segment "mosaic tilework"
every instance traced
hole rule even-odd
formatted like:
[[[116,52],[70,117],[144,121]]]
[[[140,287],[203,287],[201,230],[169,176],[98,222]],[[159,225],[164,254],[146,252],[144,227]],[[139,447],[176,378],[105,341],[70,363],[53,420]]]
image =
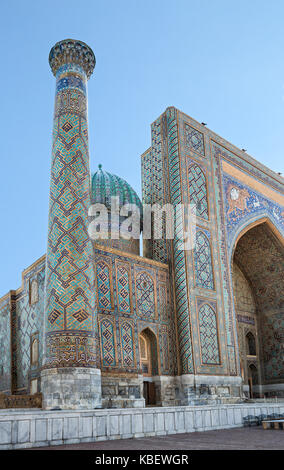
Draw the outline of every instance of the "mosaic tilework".
[[[117,263],[116,268],[117,290],[117,301],[119,310],[125,313],[131,313],[131,303],[130,284],[129,280],[130,276],[130,273],[128,265],[125,266],[121,263]]]
[[[254,292],[254,298],[257,304],[259,311],[267,312],[281,310],[284,300],[283,277],[284,256],[282,247],[266,225],[265,223],[252,228],[243,235],[239,240],[236,247],[234,255],[234,259],[245,275],[250,282]]]
[[[223,195],[222,186],[222,163],[219,151],[215,151],[214,142],[210,141],[213,148],[212,157],[212,161],[214,172],[216,179],[215,183],[216,199],[216,205],[215,205],[218,224],[218,235],[220,246],[220,250],[221,262],[219,267],[223,283],[223,292],[224,310],[225,328],[227,344],[228,358],[228,364],[231,375],[236,375],[239,373],[239,360],[237,350],[236,330],[234,305],[233,288],[230,276],[230,271],[231,267],[228,252],[227,240],[225,227],[226,227]]]
[[[141,272],[136,275],[136,300],[137,310],[139,315],[147,318],[151,318],[155,317],[155,305],[154,288],[154,284],[153,280],[151,276],[145,272]]]
[[[169,336],[168,329],[167,327],[163,325],[160,330],[160,346],[161,350],[162,362],[163,373],[171,368],[170,367],[170,363],[169,342]]]
[[[10,311],[10,297],[11,296],[7,295],[0,304],[0,368],[0,391],[11,391],[11,337],[10,330],[11,332]]]
[[[177,315],[177,322],[179,337],[179,345],[180,349],[182,373],[193,373],[192,350],[190,324],[190,317],[187,290],[186,269],[185,252],[178,249],[178,236],[183,228],[182,225],[177,225],[177,236],[173,242],[175,281],[175,287]],[[168,108],[166,112],[168,131],[168,148],[169,170],[171,201],[174,205],[182,203],[179,159],[178,144],[178,136],[176,115],[176,111],[172,108]]]
[[[283,191],[283,184],[275,179],[274,174],[270,175],[264,170],[264,171],[255,164],[255,160],[250,157],[242,152],[236,152],[236,148],[221,139],[214,135],[213,140],[211,140],[212,149],[212,153],[215,158],[225,159],[238,168],[240,168],[254,177],[257,181],[262,181],[269,187],[273,188],[280,193],[284,192]],[[233,147],[232,152],[228,149]],[[240,156],[239,154],[243,154]]]
[[[89,185],[88,128],[87,122],[85,89],[87,85],[87,79],[84,69],[77,64],[62,65],[58,70],[56,76],[58,89],[56,94],[53,139],[53,153],[51,175],[49,224],[46,269],[47,276],[46,283],[45,315],[46,321],[46,358],[45,367],[72,366],[95,366],[95,344],[94,340],[96,327],[93,317],[95,313],[94,282],[94,272],[91,260],[93,255],[92,245],[88,235],[88,208],[90,204]],[[71,344],[77,354],[72,351]]]
[[[114,331],[113,325],[111,321],[106,319],[100,321],[100,335],[101,345],[102,361],[103,365],[108,367],[116,365],[115,344],[115,340]]]
[[[168,288],[166,284],[164,283],[160,283],[159,286],[159,294],[160,302],[159,309],[160,317],[161,321],[168,321],[169,319],[170,311],[169,313],[168,293]]]
[[[110,266],[102,260],[100,260],[96,263],[97,281],[98,299],[99,307],[110,310],[112,307],[111,289],[110,280]]]
[[[184,125],[184,129],[186,145],[192,150],[197,153],[203,156],[204,156],[204,141],[203,134],[198,131],[192,127],[185,123]]]
[[[195,267],[196,285],[203,288],[208,289],[214,289],[214,283],[212,263],[211,248],[210,243],[207,237],[203,231],[199,230],[196,233],[196,245],[194,251]]]
[[[206,177],[204,173],[198,164],[193,164],[189,167],[188,174],[189,189],[190,201],[191,204],[195,204],[196,208],[196,216],[200,217],[204,219],[208,220],[209,216],[207,196],[207,190]]]
[[[205,364],[218,364],[220,361],[218,339],[218,335],[216,315],[214,310],[210,305],[206,303],[201,306],[198,313],[199,317],[199,321],[200,341],[202,362]]]
[[[142,199],[144,204],[160,204],[161,206],[165,203],[164,190],[164,163],[162,151],[162,123],[160,118],[153,123],[151,127],[152,145],[151,150],[149,150],[143,154],[141,162],[142,168]],[[168,258],[167,245],[165,239],[152,239],[144,241],[144,247],[146,247],[146,251],[145,255],[152,259],[163,262],[167,262]],[[157,214],[156,219],[157,223],[164,223],[165,219],[164,215]],[[152,234],[154,220],[152,216]]]
[[[100,163],[98,170],[92,175],[91,196],[91,201],[93,204],[98,203],[104,204],[109,209],[111,209],[111,199],[114,195],[119,197],[119,205],[120,209],[124,204],[134,204],[140,209],[141,215],[143,211],[141,202],[137,194],[129,184],[122,178],[106,171],[102,169],[102,165]]]
[[[283,381],[284,373],[283,348],[284,340],[284,320],[283,313],[281,312],[270,316],[265,316],[262,321],[261,328],[261,335],[266,338],[263,342],[264,377],[266,381],[277,381],[275,382]]]
[[[121,324],[121,337],[122,359],[122,363],[127,367],[133,367],[135,364],[134,348],[133,339],[133,327],[129,322],[125,321],[124,320]]]
[[[246,186],[236,179],[224,173],[223,178],[227,233],[229,248],[231,249],[237,233],[239,229],[243,227],[245,223],[263,216],[268,216],[278,229],[284,234],[284,207],[277,204],[256,191]]]
[[[108,310],[98,304],[99,321],[107,319],[112,322],[114,334],[116,340],[114,344],[116,358],[116,365],[110,366],[122,373],[136,373],[140,367],[140,363],[138,343],[138,322],[143,321],[144,328],[151,327],[158,338],[159,333],[158,326],[162,324],[168,328],[168,337],[170,352],[169,359],[169,368],[163,371],[164,376],[172,374],[176,367],[176,351],[174,315],[170,294],[167,290],[169,281],[168,270],[152,264],[148,260],[138,257],[132,259],[120,252],[114,253],[112,249],[104,248],[105,252],[97,245],[95,249],[95,256],[97,260],[103,260],[109,269],[111,296],[113,300],[113,310]],[[142,317],[137,305],[136,285],[137,275],[142,288],[138,296],[143,304],[144,313]],[[103,371],[109,371],[111,367],[106,364],[102,350],[102,334],[100,329],[101,367]],[[132,329],[133,341],[126,334],[129,329],[122,324],[130,315],[132,321],[130,325]],[[132,354],[136,362],[126,358],[130,355],[132,359]],[[146,280],[147,285],[144,289],[142,282]],[[160,315],[155,314],[157,305]],[[146,302],[142,301],[143,295],[146,295]],[[124,310],[125,305],[122,301],[126,301],[126,309]],[[147,293],[147,286],[151,290]],[[161,305],[164,305],[162,314]],[[123,283],[118,283],[120,278]],[[134,347],[131,352],[129,347]],[[123,295],[119,295],[123,289]],[[164,290],[159,288],[163,286]]]
[[[44,301],[45,262],[43,261],[33,269],[35,270],[30,271],[24,281],[24,287],[21,293],[13,295],[12,322],[12,346],[13,374],[12,378],[13,390],[24,390],[29,392],[30,380],[35,377],[39,377],[40,372],[40,368],[42,364],[43,342]],[[39,345],[39,359],[37,365],[31,365],[31,336],[38,333]],[[38,301],[30,305],[30,296],[29,287],[36,280],[38,287]]]
[[[209,145],[209,137],[177,119],[177,111],[170,107],[152,126],[152,148],[145,152],[142,166],[144,202],[184,202],[188,196],[196,202],[201,228],[197,234],[197,247],[194,258],[179,251],[176,242],[153,241],[149,253],[153,259],[164,261],[170,260],[170,277],[165,276],[166,269],[151,266],[144,260],[112,252],[96,251],[96,275],[87,269],[85,227],[78,222],[71,230],[67,229],[67,219],[85,213],[87,199],[81,199],[79,210],[73,201],[78,199],[71,184],[64,185],[75,167],[76,186],[79,186],[79,173],[83,167],[81,186],[85,191],[84,175],[89,174],[84,152],[87,147],[87,139],[85,73],[77,63],[75,68],[62,66],[58,80],[55,113],[54,139],[56,152],[53,156],[52,183],[56,184],[60,194],[51,195],[51,212],[48,263],[48,285],[54,289],[49,299],[47,349],[51,365],[97,365],[95,333],[97,321],[94,300],[96,295],[100,315],[99,328],[102,371],[116,369],[125,374],[139,371],[138,331],[150,328],[155,338],[152,342],[155,372],[167,375],[177,373],[178,354],[176,348],[175,314],[170,295],[176,294],[178,339],[181,356],[181,373],[193,373],[192,336],[197,350],[200,343],[201,354],[195,350],[195,371],[214,374],[220,372],[221,352],[223,367],[235,376],[237,372],[235,356],[233,302],[229,292],[230,268],[228,261],[228,240],[231,244],[238,229],[254,218],[267,215],[283,233],[282,218],[283,210],[262,195],[253,191],[226,175],[222,175],[213,155],[211,171],[209,158],[203,159],[204,168],[196,164],[187,167],[188,154],[200,161]],[[26,302],[38,309],[43,295],[41,290],[31,299],[27,291],[13,299],[12,311],[13,331],[18,331],[13,341],[14,381],[17,387],[27,388],[31,372],[28,363],[29,332],[34,330],[37,324],[32,318],[34,312]],[[265,380],[282,380],[283,372],[279,364],[283,342],[281,317],[271,313],[261,320],[265,342]],[[275,306],[274,299],[280,299],[281,284],[274,282],[255,289],[260,293],[261,288],[268,306]],[[265,260],[262,267],[268,272],[267,279],[279,274],[279,263],[273,272]],[[238,320],[251,328],[250,316],[238,315]],[[220,267],[214,257],[216,287],[214,283],[212,255],[220,254]],[[198,295],[207,295],[208,299],[192,307]],[[207,202],[206,175],[210,178],[210,196]],[[67,363],[61,363],[67,349],[72,350]],[[216,230],[221,231],[220,244],[216,249]],[[68,236],[76,246],[75,251],[65,242]],[[60,278],[62,290],[58,293],[54,288],[58,282]],[[276,259],[277,253],[270,249],[270,254]],[[228,360],[224,361],[226,346],[228,351]],[[175,279],[172,293],[171,276]],[[212,291],[204,294],[199,288]],[[220,345],[218,341],[218,326],[220,330]],[[89,295],[95,284],[96,292]],[[212,209],[217,201],[216,214]],[[215,202],[211,190],[214,185]],[[107,258],[106,263],[101,263],[101,258]],[[23,370],[22,375],[17,373],[18,368]],[[224,204],[220,195],[222,187]],[[200,355],[203,368],[199,367]],[[72,282],[76,273],[76,285]],[[217,326],[217,303],[219,316]],[[185,140],[179,137],[184,132]],[[195,335],[199,327],[200,336]]]
[[[144,204],[151,204],[152,200],[152,178],[150,177],[151,171],[151,161],[152,159],[151,148],[150,148],[142,155],[141,160],[141,169],[142,191],[142,200]]]
[[[240,312],[246,312],[246,314],[250,313],[250,314],[254,315],[256,309],[255,302],[252,289],[248,281],[245,277],[243,273],[235,262],[233,265],[233,279],[234,283],[235,305],[236,309]]]
[[[139,211],[140,221],[140,228],[142,231],[143,217],[143,208],[140,200],[137,194],[133,189],[123,178],[103,170],[100,163],[98,170],[92,175],[91,182],[91,204],[101,204],[108,209],[106,214],[100,213],[100,232],[101,238],[96,239],[95,242],[103,245],[112,247],[124,251],[135,254],[140,254],[139,243],[139,239],[126,239],[119,233],[123,227],[123,223],[128,217],[120,215],[116,223],[111,217],[112,199],[114,197],[119,198],[118,211],[126,204],[131,204],[135,205],[135,209]]]
[[[73,70],[77,70],[78,68],[83,69],[85,74],[87,78],[90,78],[96,63],[96,60],[93,52],[88,45],[81,41],[76,40],[72,39],[67,39],[57,42],[51,50],[49,56],[49,62],[52,72],[56,76],[58,69],[65,68],[69,69],[69,65],[72,64]]]

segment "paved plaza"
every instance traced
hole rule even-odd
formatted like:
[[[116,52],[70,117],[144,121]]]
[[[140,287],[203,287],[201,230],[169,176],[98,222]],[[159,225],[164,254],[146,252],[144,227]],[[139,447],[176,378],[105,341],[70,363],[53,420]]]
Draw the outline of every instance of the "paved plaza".
[[[248,427],[244,428],[238,428],[199,432],[179,434],[156,437],[103,441],[97,442],[36,448],[33,450],[131,450],[284,450],[284,430],[263,430],[262,427]]]

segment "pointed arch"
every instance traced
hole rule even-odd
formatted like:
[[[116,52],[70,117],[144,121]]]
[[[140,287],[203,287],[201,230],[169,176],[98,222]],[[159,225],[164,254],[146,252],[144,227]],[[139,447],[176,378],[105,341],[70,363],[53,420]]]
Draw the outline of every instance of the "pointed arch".
[[[159,370],[158,344],[156,335],[151,328],[147,327],[141,331],[139,335],[139,339],[140,361],[143,375],[148,376],[153,376],[160,375]]]
[[[284,296],[283,283],[284,249],[284,240],[282,235],[268,217],[260,217],[248,223],[243,225],[235,235],[231,260],[232,272],[232,278],[234,289],[234,306],[236,314],[240,355],[240,360],[243,364],[244,372],[244,381],[247,385],[251,385],[250,366],[252,358],[258,371],[259,382],[262,386],[261,390],[255,390],[255,394],[270,393],[267,387],[273,384],[276,391],[276,386],[284,382],[284,371],[282,358],[283,354],[283,347],[282,333]],[[245,295],[244,289],[239,289],[235,281],[236,273],[235,265],[241,271],[248,287],[247,291],[251,291],[250,297],[254,302],[256,308],[251,308],[253,302],[242,302]],[[248,334],[248,325],[251,333]]]
[[[255,337],[251,331],[249,331],[246,335],[246,349],[247,355],[254,356],[256,356],[256,342]]]
[[[284,236],[278,229],[273,222],[268,216],[263,216],[265,217],[260,217],[245,224],[240,227],[239,228],[236,232],[234,238],[232,242],[231,257],[231,264],[233,261],[233,259],[236,247],[240,239],[244,235],[253,228],[259,225],[266,224],[270,229],[272,233],[273,233],[280,244],[280,245],[284,246]]]

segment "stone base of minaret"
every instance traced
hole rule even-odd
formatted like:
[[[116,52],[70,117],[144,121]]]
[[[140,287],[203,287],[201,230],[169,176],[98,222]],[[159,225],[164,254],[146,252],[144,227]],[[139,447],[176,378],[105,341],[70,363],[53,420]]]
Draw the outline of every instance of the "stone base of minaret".
[[[89,409],[101,408],[101,370],[92,368],[55,368],[42,370],[41,375],[41,387],[43,398],[42,405],[43,409],[50,410],[55,408],[64,410]]]

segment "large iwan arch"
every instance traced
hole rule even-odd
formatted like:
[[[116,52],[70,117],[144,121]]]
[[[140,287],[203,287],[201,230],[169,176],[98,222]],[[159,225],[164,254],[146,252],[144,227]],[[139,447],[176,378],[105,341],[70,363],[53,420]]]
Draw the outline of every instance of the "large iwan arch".
[[[284,245],[282,236],[268,219],[260,219],[242,230],[236,240],[232,256],[232,270],[239,350],[239,354],[243,381],[243,391],[249,397],[280,396],[284,389],[284,293],[283,289],[284,269]],[[248,347],[249,342],[255,341],[255,351]]]

